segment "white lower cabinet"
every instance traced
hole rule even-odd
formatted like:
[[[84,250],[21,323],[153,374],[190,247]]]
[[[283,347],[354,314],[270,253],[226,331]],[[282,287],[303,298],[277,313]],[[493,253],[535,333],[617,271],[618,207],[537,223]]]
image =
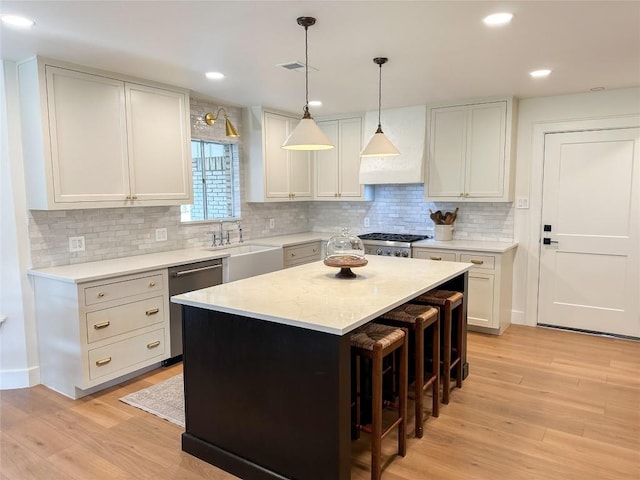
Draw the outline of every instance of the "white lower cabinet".
[[[54,390],[75,399],[107,386],[110,381],[129,376],[140,370],[153,365],[169,357],[169,302],[167,273],[166,269],[130,275],[113,277],[96,281],[78,284],[51,278],[37,276],[33,277],[39,340],[41,375],[41,383]]]
[[[501,335],[511,322],[512,286],[512,274],[515,249],[509,250],[503,253],[448,250],[425,247],[413,247],[412,252],[412,257],[438,261],[456,261],[474,264],[468,274],[467,311],[468,328],[472,330]]]
[[[284,268],[292,267],[321,260],[322,258],[322,242],[318,241],[308,243],[285,247],[283,249]]]

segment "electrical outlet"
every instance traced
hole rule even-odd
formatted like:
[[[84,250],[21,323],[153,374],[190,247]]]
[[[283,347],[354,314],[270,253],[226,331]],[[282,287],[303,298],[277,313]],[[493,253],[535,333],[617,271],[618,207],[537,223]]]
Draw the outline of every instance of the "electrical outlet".
[[[166,241],[167,239],[167,229],[165,228],[159,228],[155,230],[155,235],[156,241]]]
[[[74,237],[69,237],[69,251],[72,252],[78,252],[85,251],[85,237],[83,236],[78,236]]]
[[[273,218],[269,219],[269,227],[270,229],[274,229],[275,227],[275,220],[276,219]]]
[[[364,220],[364,227],[366,228],[370,227],[370,221],[369,217],[365,217]]]
[[[529,198],[527,197],[517,197],[516,204],[516,208],[519,209],[528,209],[529,207]]]

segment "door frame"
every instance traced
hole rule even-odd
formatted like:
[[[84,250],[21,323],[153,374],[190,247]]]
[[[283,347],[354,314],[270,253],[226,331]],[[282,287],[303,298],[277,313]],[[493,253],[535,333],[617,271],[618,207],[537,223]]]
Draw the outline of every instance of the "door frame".
[[[542,208],[543,178],[545,154],[545,135],[552,133],[565,133],[640,127],[640,115],[626,115],[621,116],[583,120],[572,120],[548,123],[537,123],[533,124],[530,189],[530,213],[529,222],[531,226],[529,230],[527,239],[529,259],[527,263],[527,281],[525,311],[525,324],[534,326],[538,324],[539,277],[540,261],[540,249],[542,222]]]

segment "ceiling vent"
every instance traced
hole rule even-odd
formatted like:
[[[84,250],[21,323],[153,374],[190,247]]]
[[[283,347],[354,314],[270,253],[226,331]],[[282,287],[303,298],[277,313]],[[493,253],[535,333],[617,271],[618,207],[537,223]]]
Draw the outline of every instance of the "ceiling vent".
[[[293,61],[275,65],[286,70],[292,71],[305,72],[305,66],[304,62],[296,61]],[[309,72],[317,71],[319,70],[311,66],[308,67]]]

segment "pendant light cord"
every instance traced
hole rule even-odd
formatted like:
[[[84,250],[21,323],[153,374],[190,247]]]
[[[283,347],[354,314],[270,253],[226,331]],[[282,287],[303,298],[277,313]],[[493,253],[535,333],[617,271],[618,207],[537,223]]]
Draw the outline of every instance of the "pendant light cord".
[[[308,26],[305,26],[305,85],[305,100],[304,113],[303,118],[310,118],[310,115],[308,106],[309,102],[308,91],[309,91],[308,84]]]
[[[381,133],[381,77],[382,63],[380,63],[379,66],[379,96],[378,100],[379,106],[378,111],[379,109],[378,120],[378,129]]]

